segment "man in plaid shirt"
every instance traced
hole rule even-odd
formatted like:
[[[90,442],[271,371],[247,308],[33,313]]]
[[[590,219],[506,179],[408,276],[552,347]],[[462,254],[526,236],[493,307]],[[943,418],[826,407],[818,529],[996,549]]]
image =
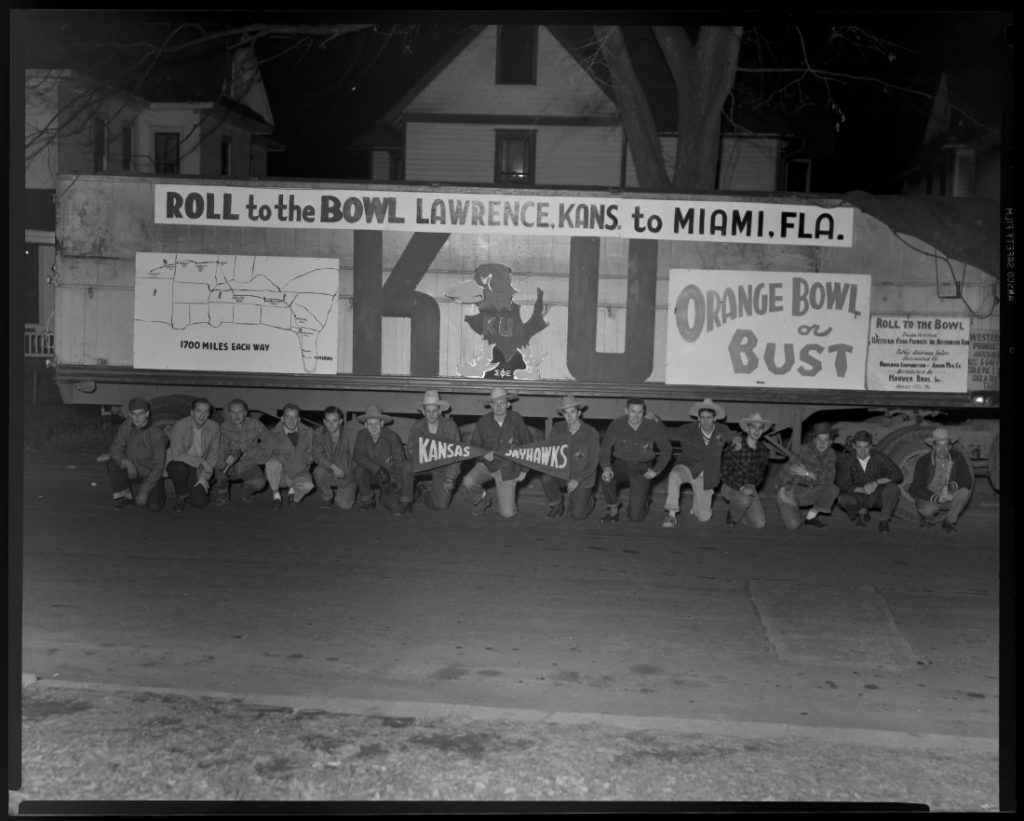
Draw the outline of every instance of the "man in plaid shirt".
[[[722,456],[722,497],[730,503],[725,522],[731,526],[741,522],[755,528],[763,528],[766,523],[765,511],[758,495],[757,488],[764,480],[769,462],[769,450],[760,437],[774,424],[756,411],[739,422],[741,428],[747,435],[742,441],[727,446]]]

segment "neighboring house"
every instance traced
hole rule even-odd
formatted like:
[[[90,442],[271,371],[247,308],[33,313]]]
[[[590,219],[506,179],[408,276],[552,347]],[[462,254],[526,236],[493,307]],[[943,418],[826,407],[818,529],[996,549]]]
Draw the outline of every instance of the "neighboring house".
[[[475,26],[375,125],[350,146],[369,153],[368,170],[370,179],[470,184],[539,185],[558,187],[592,186],[635,188],[639,186],[618,109],[609,92],[603,67],[587,60],[585,45],[592,34],[589,26]],[[718,187],[724,191],[810,190],[810,166],[795,163],[788,169],[793,136],[788,133],[723,134]],[[672,169],[676,142],[673,133],[661,134],[667,169]]]
[[[47,285],[54,261],[55,183],[57,173],[173,174],[240,179],[267,176],[267,152],[283,148],[271,138],[274,122],[256,61],[250,49],[239,49],[229,58],[223,50],[174,64],[151,66],[142,79],[125,72],[134,85],[129,91],[71,69],[28,69],[25,73],[25,275],[29,279],[25,290],[26,355],[44,357],[52,351],[49,322],[53,309],[53,289]]]
[[[920,149],[903,177],[905,194],[921,194],[943,197],[978,198],[999,201],[1003,169],[1000,127],[996,125],[1000,122],[1000,81],[990,71],[958,69],[945,72],[941,75]]]

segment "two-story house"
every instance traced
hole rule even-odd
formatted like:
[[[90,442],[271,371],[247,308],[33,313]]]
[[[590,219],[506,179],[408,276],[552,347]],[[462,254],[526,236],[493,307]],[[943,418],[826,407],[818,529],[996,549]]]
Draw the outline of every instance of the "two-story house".
[[[369,152],[368,177],[375,180],[568,187],[589,186],[632,188],[639,187],[619,111],[611,94],[605,68],[593,59],[591,26],[493,25],[474,27],[352,147]],[[782,132],[737,131],[722,134],[718,189],[751,191],[810,190],[810,170],[806,160],[792,155],[793,134]],[[676,139],[671,130],[672,111],[655,107],[667,169],[673,167]]]
[[[25,179],[24,314],[27,356],[46,357],[50,347],[49,320],[53,310],[53,289],[47,285],[55,257],[54,240],[55,220],[54,197],[56,175],[63,172],[195,175],[241,179],[266,176],[268,152],[283,148],[273,139],[274,121],[255,56],[249,48],[229,53],[222,49],[150,67],[143,80],[133,76],[130,90],[71,69],[30,68],[25,71]]]

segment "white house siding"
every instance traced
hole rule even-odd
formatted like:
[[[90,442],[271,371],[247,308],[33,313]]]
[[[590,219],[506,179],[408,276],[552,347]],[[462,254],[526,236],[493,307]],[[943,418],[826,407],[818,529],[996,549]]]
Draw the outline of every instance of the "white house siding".
[[[490,25],[440,73],[405,109],[406,114],[449,114],[617,117],[617,110],[612,101],[544,26],[539,26],[537,80],[536,85],[499,85],[495,84],[496,66],[497,28]]]
[[[411,122],[407,125],[406,180],[410,182],[456,182],[468,184],[491,184],[495,182],[495,136],[497,130],[525,128],[519,125]],[[609,126],[540,126],[529,130],[536,130],[536,184],[555,186],[618,186],[621,173],[621,135],[617,128]]]
[[[746,137],[722,136],[721,141],[718,186],[719,191],[776,191],[776,176],[779,157],[779,139],[775,137]],[[676,135],[663,135],[659,138],[666,170],[670,179],[673,174],[677,144]],[[631,152],[627,158],[625,184],[626,188],[638,188],[639,184]]]

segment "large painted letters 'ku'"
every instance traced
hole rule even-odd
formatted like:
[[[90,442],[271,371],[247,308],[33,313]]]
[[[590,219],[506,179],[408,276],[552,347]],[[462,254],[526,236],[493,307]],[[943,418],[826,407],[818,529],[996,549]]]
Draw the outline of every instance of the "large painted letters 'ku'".
[[[408,317],[411,321],[410,376],[438,377],[440,346],[440,311],[434,296],[415,290],[450,234],[414,233],[387,281],[383,282],[383,244],[381,231],[355,231],[353,273],[353,373],[363,375],[380,374],[382,363],[381,317]],[[658,241],[651,240],[629,240],[625,347],[623,353],[600,353],[596,350],[600,246],[598,238],[571,238],[570,243],[566,366],[574,378],[581,381],[646,381],[653,371],[655,311]]]

